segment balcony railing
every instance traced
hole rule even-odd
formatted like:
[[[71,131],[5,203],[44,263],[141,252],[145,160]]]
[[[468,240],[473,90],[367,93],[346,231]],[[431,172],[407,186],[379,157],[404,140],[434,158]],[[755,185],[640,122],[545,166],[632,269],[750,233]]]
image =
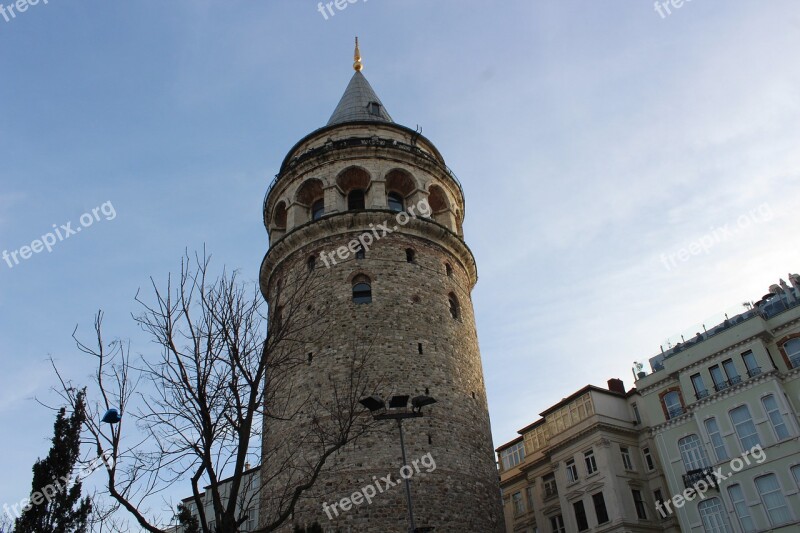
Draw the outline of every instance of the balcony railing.
[[[800,354],[797,354],[790,357],[790,361],[792,365],[792,368],[796,368],[800,367]]]
[[[558,496],[558,492],[557,487],[555,487],[545,486],[544,494],[544,498],[547,499]]]
[[[726,380],[714,384],[714,387],[715,391],[719,392],[726,389],[730,387],[732,385]]]
[[[731,386],[739,383],[742,381],[740,376],[736,375],[729,378],[729,382]]]
[[[670,419],[675,418],[682,415],[685,412],[683,407],[681,406],[676,406],[668,409],[669,420]]]
[[[685,488],[693,488],[701,481],[706,482],[709,486],[717,488],[716,479],[713,473],[715,471],[710,466],[698,469],[692,470],[683,475],[683,480]]]
[[[757,376],[761,374],[762,372],[761,368],[759,367],[752,367],[754,368],[749,368],[747,371],[749,377],[752,378]]]
[[[709,396],[709,392],[706,390],[701,390],[696,392],[695,396],[697,400],[700,400],[704,398]]]

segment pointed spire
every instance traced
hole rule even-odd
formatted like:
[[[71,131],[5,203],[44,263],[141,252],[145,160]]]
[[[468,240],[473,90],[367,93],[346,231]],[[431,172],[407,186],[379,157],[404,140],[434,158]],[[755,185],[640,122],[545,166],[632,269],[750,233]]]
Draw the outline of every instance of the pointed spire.
[[[357,35],[355,38],[355,44],[354,63],[353,67],[355,71],[360,72],[362,71],[363,67],[361,53],[360,55],[359,42]]]
[[[348,122],[365,121],[394,122],[380,100],[362,73],[363,67],[358,38],[356,38],[353,68],[355,72],[347,87],[344,94],[328,122],[327,126]]]

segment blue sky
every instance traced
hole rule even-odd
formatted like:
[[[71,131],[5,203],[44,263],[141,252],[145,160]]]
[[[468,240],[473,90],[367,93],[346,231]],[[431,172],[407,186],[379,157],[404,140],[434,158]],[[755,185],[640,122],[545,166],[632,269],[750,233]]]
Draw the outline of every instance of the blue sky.
[[[16,249],[110,201],[116,214],[10,268],[0,261],[0,427],[4,427],[0,505],[28,495],[31,463],[46,452],[54,417],[34,400],[53,401],[54,377],[45,359],[52,355],[75,380],[84,380],[91,367],[70,342],[74,326],[89,335],[93,312],[104,309],[108,335],[131,337],[138,352],[151,350],[130,320],[136,290],[176,269],[183,250],[209,247],[217,264],[240,269],[243,277],[254,281],[268,241],[259,214],[264,191],[287,151],[298,139],[326,122],[351,76],[353,35],[360,35],[367,77],[397,122],[424,130],[462,181],[467,200],[465,235],[478,261],[480,280],[473,294],[496,445],[511,439],[542,410],[586,384],[618,376],[631,386],[631,362],[656,355],[663,340],[743,301],[758,300],[777,279],[800,269],[798,242],[800,183],[800,12],[790,0],[765,2],[693,0],[663,19],[649,2],[397,0],[355,2],[326,21],[311,0],[188,0],[121,2],[49,0],[0,25],[0,251]],[[708,242],[707,253],[678,253]]]

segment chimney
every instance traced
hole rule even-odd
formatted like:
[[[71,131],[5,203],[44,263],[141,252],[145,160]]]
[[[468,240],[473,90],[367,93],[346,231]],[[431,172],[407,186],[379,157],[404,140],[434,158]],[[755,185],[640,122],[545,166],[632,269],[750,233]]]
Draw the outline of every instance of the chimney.
[[[613,378],[608,380],[608,390],[614,392],[622,394],[626,394],[624,383],[621,379]]]

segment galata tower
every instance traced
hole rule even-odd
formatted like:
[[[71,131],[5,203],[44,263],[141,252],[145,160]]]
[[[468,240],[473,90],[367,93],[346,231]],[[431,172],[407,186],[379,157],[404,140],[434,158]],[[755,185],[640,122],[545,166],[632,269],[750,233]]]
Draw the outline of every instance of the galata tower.
[[[362,72],[362,63],[357,40],[354,74],[327,124],[304,137],[288,152],[264,201],[264,222],[269,234],[269,248],[260,270],[260,288],[269,305],[271,327],[290,330],[272,349],[294,354],[266,377],[276,383],[267,398],[263,446],[261,524],[292,496],[284,488],[308,475],[320,448],[336,436],[336,417],[322,399],[358,394],[363,380],[372,380],[367,388],[382,398],[401,396],[435,398],[436,403],[423,408],[424,416],[403,422],[407,466],[404,471],[397,425],[391,420],[374,423],[374,429],[330,455],[310,490],[303,493],[283,531],[319,523],[326,532],[402,533],[410,531],[405,478],[409,481],[415,530],[442,533],[498,533],[503,531],[501,497],[491,435],[486,393],[471,296],[478,277],[474,256],[465,243],[462,226],[466,206],[462,187],[433,143],[416,131],[395,123]],[[360,424],[373,421],[369,412],[358,404]],[[355,381],[353,366],[362,363]]]

